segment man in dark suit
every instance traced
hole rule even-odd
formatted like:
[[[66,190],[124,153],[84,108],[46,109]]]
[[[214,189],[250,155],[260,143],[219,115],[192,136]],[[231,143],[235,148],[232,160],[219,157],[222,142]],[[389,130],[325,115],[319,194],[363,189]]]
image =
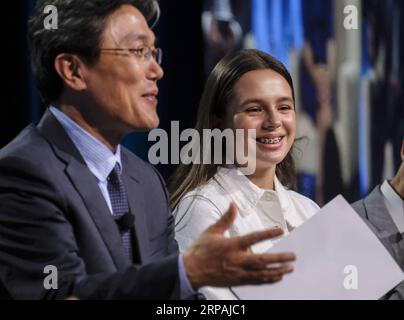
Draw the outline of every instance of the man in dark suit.
[[[403,237],[404,231],[404,139],[401,147],[401,154],[402,163],[397,173],[391,181],[386,181],[381,185],[376,186],[374,190],[365,198],[353,204],[355,210],[374,227],[374,230],[381,241],[391,248],[394,258],[404,271],[404,241]]]
[[[402,162],[397,173],[391,181],[386,181],[381,185],[376,186],[374,190],[365,198],[351,205],[365,221],[404,271],[404,241],[403,237],[404,233],[404,141],[403,139],[400,153]],[[404,299],[404,282],[389,294],[386,298],[395,299]]]
[[[280,280],[284,274],[293,270],[287,263],[295,260],[292,253],[254,255],[248,249],[253,243],[280,235],[280,230],[271,230],[231,239],[225,238],[223,234],[235,218],[236,212],[234,207],[217,223],[206,230],[188,251],[179,256],[174,236],[173,219],[168,208],[168,199],[164,182],[156,170],[118,144],[128,132],[149,130],[158,126],[159,119],[156,112],[158,87],[157,82],[163,75],[160,50],[154,47],[155,36],[145,20],[153,18],[158,10],[157,2],[149,0],[105,0],[91,1],[39,0],[34,14],[29,23],[29,35],[34,73],[41,96],[50,107],[37,125],[30,125],[7,146],[0,151],[0,283],[10,297],[32,299],[76,297],[80,299],[148,299],[189,298],[202,286],[228,286],[240,284],[269,283]],[[44,29],[45,5],[54,5],[59,12],[57,30]],[[276,267],[267,267],[271,263],[283,263]]]

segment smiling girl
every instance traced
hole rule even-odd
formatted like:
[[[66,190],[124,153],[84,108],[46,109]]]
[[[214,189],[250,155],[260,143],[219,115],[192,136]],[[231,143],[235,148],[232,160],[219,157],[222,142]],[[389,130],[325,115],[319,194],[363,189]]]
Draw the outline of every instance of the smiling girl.
[[[176,221],[176,236],[181,252],[185,250],[202,231],[220,219],[234,201],[238,210],[238,217],[227,233],[228,236],[239,236],[255,231],[277,227],[282,229],[285,235],[303,223],[319,210],[318,206],[311,200],[291,190],[295,183],[295,171],[291,152],[295,141],[296,127],[295,99],[292,79],[286,68],[274,57],[256,50],[242,50],[226,57],[219,62],[208,78],[199,108],[196,129],[200,134],[205,129],[255,130],[257,136],[252,140],[245,134],[245,143],[253,143],[256,150],[256,161],[255,172],[249,175],[244,175],[237,164],[231,165],[201,164],[186,165],[181,164],[173,176],[169,188],[172,195],[171,203]],[[208,299],[237,299],[231,289],[204,288],[202,291]],[[271,239],[253,246],[251,250],[258,253],[266,252],[278,239]]]

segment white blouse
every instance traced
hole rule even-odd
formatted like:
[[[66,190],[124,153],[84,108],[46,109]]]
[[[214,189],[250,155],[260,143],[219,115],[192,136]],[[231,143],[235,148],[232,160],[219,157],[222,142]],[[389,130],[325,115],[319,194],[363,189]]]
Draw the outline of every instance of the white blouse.
[[[176,228],[176,237],[181,252],[185,251],[204,230],[222,217],[228,211],[231,201],[237,205],[238,213],[235,222],[225,234],[225,236],[239,236],[277,226],[284,230],[284,236],[315,214],[320,209],[312,200],[291,190],[287,190],[276,177],[274,183],[275,191],[261,189],[254,184],[236,168],[226,168],[222,167],[206,184],[186,194],[175,209],[174,213]],[[208,299],[237,299],[229,288],[219,288],[205,287],[200,290]],[[264,241],[251,247],[254,253],[263,253],[273,246],[280,238]]]

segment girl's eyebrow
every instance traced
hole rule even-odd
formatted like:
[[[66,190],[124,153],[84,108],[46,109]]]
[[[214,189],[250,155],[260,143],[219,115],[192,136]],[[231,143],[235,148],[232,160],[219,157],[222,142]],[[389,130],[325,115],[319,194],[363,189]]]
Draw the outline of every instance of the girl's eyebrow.
[[[257,103],[259,104],[264,102],[264,100],[257,98],[250,98],[241,103],[241,106],[243,106],[247,105],[251,103]],[[284,102],[288,102],[293,104],[294,102],[294,100],[292,98],[288,97],[281,97],[276,100],[278,102],[276,103]]]

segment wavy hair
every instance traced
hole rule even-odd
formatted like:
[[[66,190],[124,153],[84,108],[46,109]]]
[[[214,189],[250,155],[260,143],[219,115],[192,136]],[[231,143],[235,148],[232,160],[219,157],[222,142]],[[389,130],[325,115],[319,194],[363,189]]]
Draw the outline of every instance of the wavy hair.
[[[293,99],[295,100],[294,88],[292,78],[285,66],[278,60],[274,57],[258,50],[246,49],[228,55],[221,60],[215,67],[208,78],[203,92],[198,110],[196,128],[202,140],[203,129],[215,129],[217,121],[217,119],[223,119],[231,98],[234,94],[233,90],[236,83],[242,76],[248,72],[256,70],[269,69],[274,71],[284,77],[290,86],[292,90]],[[218,165],[214,164],[180,164],[169,180],[170,202],[170,206],[172,210],[177,206],[180,201],[187,193],[204,184],[217,173]],[[283,185],[289,188],[294,188],[296,179],[295,168],[291,149],[281,163],[276,166],[276,175]]]

